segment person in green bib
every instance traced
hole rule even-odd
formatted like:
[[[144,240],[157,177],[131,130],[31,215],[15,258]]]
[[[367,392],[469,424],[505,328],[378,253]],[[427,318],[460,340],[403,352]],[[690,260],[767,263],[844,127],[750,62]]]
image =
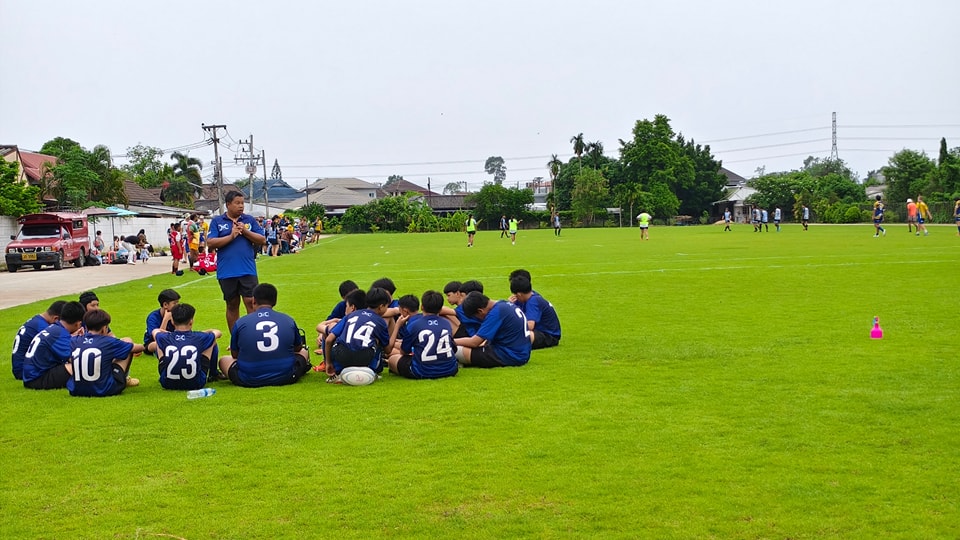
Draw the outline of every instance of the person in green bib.
[[[515,217],[511,217],[508,224],[510,237],[513,245],[515,245],[517,230],[518,232],[518,225],[519,221]]]
[[[471,213],[466,221],[466,229],[468,236],[468,242],[467,246],[472,248],[474,237],[476,232],[477,222]]]
[[[641,212],[637,217],[639,224],[641,235],[641,240],[649,240],[649,227],[652,216],[645,212]]]

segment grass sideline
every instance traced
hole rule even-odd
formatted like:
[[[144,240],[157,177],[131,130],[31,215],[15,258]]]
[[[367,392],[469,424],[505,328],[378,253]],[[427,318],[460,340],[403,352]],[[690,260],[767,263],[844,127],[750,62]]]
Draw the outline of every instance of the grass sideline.
[[[410,382],[393,376],[362,389],[327,385],[314,373],[294,386],[251,390],[216,382],[217,395],[196,401],[159,388],[153,358],[137,357],[131,372],[144,382],[114,399],[78,399],[63,391],[29,392],[11,377],[8,353],[0,364],[2,443],[0,447],[0,536],[7,538],[181,538],[422,537],[442,538],[941,537],[960,537],[957,479],[960,475],[960,414],[956,308],[960,286],[960,241],[953,227],[931,227],[931,236],[916,238],[897,225],[875,240],[870,226],[786,226],[782,232],[756,234],[742,224],[729,234],[714,226],[651,228],[651,241],[640,242],[637,229],[621,229],[520,231],[517,246],[482,231],[470,250],[462,233],[334,236],[298,255],[259,261],[260,280],[279,286],[279,310],[291,314],[309,333],[337,301],[337,284],[348,277],[366,288],[375,278],[390,276],[403,294],[441,288],[449,279],[480,279],[493,299],[509,295],[507,273],[522,266],[532,273],[534,287],[557,307],[564,330],[560,347],[536,352],[527,367],[492,370],[463,370],[455,379]],[[96,290],[118,336],[140,337],[159,290],[172,285],[198,310],[197,328],[225,327],[216,279],[162,275]],[[9,352],[17,327],[52,300],[0,311],[0,334]],[[872,317],[879,315],[885,338],[869,340]]]

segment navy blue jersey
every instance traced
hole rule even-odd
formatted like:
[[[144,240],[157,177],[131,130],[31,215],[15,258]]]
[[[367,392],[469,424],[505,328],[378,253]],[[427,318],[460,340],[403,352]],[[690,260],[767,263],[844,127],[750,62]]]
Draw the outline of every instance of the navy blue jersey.
[[[67,380],[67,388],[72,396],[95,397],[102,397],[116,395],[122,392],[125,387],[125,381],[121,383],[113,376],[114,360],[123,360],[130,356],[133,344],[108,335],[89,334],[73,337],[72,342],[72,354],[73,376]]]
[[[342,319],[346,314],[346,301],[342,300],[338,302],[331,312],[325,320],[338,319]]]
[[[160,308],[149,313],[146,319],[146,331],[144,335],[143,342],[144,348],[154,341],[153,336],[153,331],[159,328],[164,316]],[[174,331],[175,327],[171,319],[164,330],[168,332]]]
[[[176,331],[170,332],[162,332],[157,335],[157,354],[159,362],[158,368],[161,387],[174,390],[190,390],[202,388],[206,385],[210,361],[216,361],[217,354],[216,341],[214,334],[206,332]],[[213,345],[212,358],[203,358],[202,353]]]
[[[12,358],[12,369],[14,377],[18,380],[23,380],[23,366],[26,353],[34,337],[41,331],[45,329],[50,325],[42,315],[38,314],[27,321],[20,327],[14,339]]]
[[[342,319],[335,325],[331,332],[337,336],[336,342],[346,347],[352,351],[360,351],[366,349],[374,348],[378,351],[382,350],[389,340],[388,326],[385,320],[371,309],[356,310]]]
[[[559,339],[561,336],[561,329],[559,319],[555,309],[549,301],[539,294],[534,293],[527,302],[516,304],[522,309],[527,320],[535,322],[535,329],[545,334],[553,336]]]
[[[295,351],[304,345],[297,324],[290,316],[267,307],[262,308],[239,319],[235,325],[231,337],[231,349],[237,352],[237,360],[239,379],[244,385],[252,387],[289,384],[295,377]]]
[[[421,378],[437,378],[455,375],[458,370],[458,363],[455,355],[457,347],[453,340],[451,323],[444,318],[430,314],[412,316],[407,322],[404,328],[406,335],[402,342],[401,347],[404,353],[413,355],[410,367],[411,372]]]
[[[23,379],[25,383],[38,379],[49,370],[59,365],[69,362],[72,350],[70,332],[59,322],[48,326],[34,337],[25,353],[23,367]]]
[[[464,312],[461,304],[456,307],[454,311],[459,321],[461,326],[469,337],[475,336],[482,323],[480,320],[466,315]]]
[[[476,334],[489,342],[498,357],[505,365],[514,366],[524,365],[529,360],[532,347],[528,332],[526,318],[522,310],[518,307],[505,301],[498,301],[485,317],[481,326]]]
[[[252,242],[242,236],[238,236],[225,245],[217,249],[218,263],[217,275],[218,279],[240,277],[248,275],[257,275],[257,271],[254,256],[256,248]],[[214,217],[211,221],[207,239],[231,236],[235,222],[223,214]],[[248,214],[242,214],[236,221],[255,234],[264,235],[264,231],[258,221]]]

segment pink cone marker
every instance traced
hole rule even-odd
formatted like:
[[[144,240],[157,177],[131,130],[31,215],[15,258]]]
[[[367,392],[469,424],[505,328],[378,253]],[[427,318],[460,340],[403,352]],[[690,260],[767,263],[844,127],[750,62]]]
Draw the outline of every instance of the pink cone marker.
[[[879,325],[879,318],[875,316],[873,327],[870,333],[870,339],[882,339],[883,335],[883,332]]]

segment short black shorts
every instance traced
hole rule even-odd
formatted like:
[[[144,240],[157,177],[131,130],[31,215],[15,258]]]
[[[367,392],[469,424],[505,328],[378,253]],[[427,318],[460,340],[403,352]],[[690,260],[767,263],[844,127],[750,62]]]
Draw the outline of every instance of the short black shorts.
[[[540,331],[534,330],[534,340],[532,345],[532,349],[541,349],[556,346],[559,344],[560,338]]]
[[[413,357],[412,355],[404,355],[397,361],[396,370],[400,376],[411,379],[421,379],[410,370]]]
[[[258,284],[258,279],[256,275],[247,275],[233,278],[224,278],[219,280],[219,284],[223,294],[223,298],[226,302],[236,297],[249,298],[253,296],[253,290]]]
[[[503,367],[504,365],[491,347],[480,347],[476,348],[473,348],[470,355],[470,362],[469,366],[483,368],[488,368]]]
[[[284,385],[295,383],[307,373],[312,367],[311,363],[300,354],[294,354],[295,363],[293,375],[290,380],[280,383]],[[234,362],[230,367],[227,374],[228,378],[234,385],[242,387],[249,387],[249,385],[243,383],[239,378],[239,362]]]
[[[276,238],[272,238],[268,240],[268,243],[271,245],[279,245],[279,240]]]
[[[339,343],[334,343],[331,350],[331,360],[337,374],[345,367],[367,367],[378,373],[382,372],[381,351],[375,348],[369,348],[358,351],[354,351]]]
[[[39,378],[29,382],[24,382],[24,387],[38,390],[57,389],[66,388],[67,381],[72,376],[67,372],[65,364],[60,364],[48,370]]]
[[[110,391],[103,395],[107,396],[112,395],[120,395],[126,387],[127,373],[123,368],[116,364],[113,364],[112,369],[111,376],[114,382]]]

